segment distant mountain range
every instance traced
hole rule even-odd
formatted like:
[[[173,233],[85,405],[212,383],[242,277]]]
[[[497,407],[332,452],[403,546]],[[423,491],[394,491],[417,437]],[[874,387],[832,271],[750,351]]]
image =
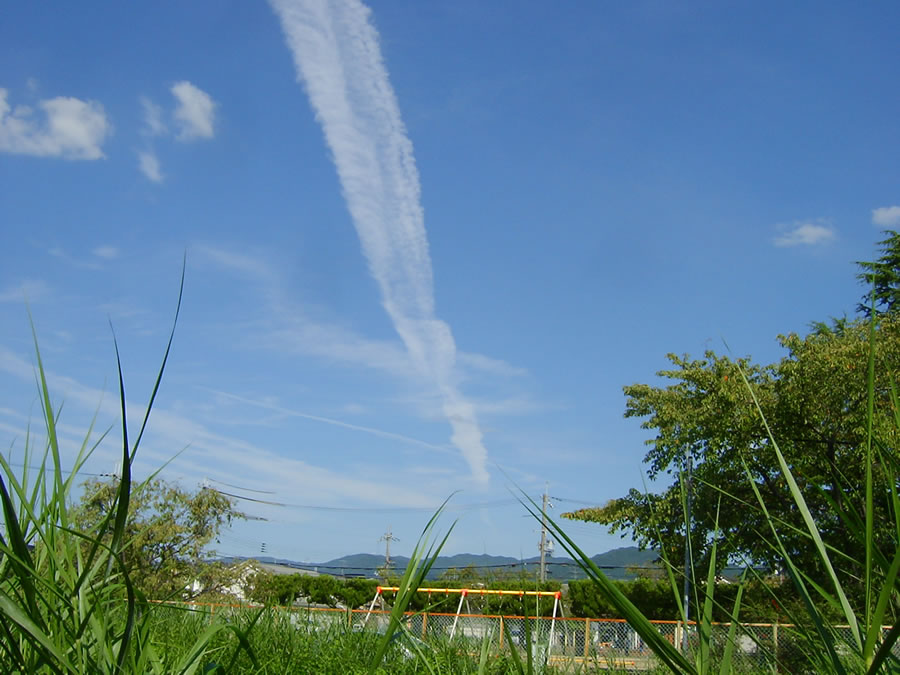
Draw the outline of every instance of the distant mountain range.
[[[537,556],[523,560],[505,556],[458,554],[451,556],[439,556],[427,577],[434,580],[451,569],[461,570],[471,567],[483,573],[492,572],[514,574],[524,570],[529,574],[538,574],[541,559]],[[359,553],[320,563],[309,563],[265,556],[253,557],[258,561],[296,569],[347,577],[376,577],[376,571],[384,566],[384,556],[366,553]],[[622,547],[591,557],[592,561],[612,579],[629,579],[635,576],[634,569],[650,567],[659,555],[653,551],[643,551],[635,547]],[[586,577],[576,562],[570,558],[548,556],[546,560],[547,566],[547,578],[563,582]],[[398,556],[391,559],[395,570],[402,571],[410,561],[408,557]]]

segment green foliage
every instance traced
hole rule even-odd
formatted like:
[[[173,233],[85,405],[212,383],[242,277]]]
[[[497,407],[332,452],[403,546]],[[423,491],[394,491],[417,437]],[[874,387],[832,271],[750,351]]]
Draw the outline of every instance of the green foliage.
[[[900,235],[895,231],[887,230],[885,239],[879,243],[882,253],[878,260],[871,262],[856,262],[861,271],[856,278],[870,291],[857,306],[857,311],[869,318],[872,311],[873,299],[876,314],[893,313],[900,305]]]
[[[551,616],[553,611],[554,598],[548,596],[506,595],[478,595],[478,588],[493,590],[522,591],[543,591],[554,592],[562,590],[560,582],[548,581],[542,584],[531,580],[518,580],[496,581],[484,583],[472,583],[468,581],[441,581],[435,584],[427,584],[431,587],[456,589],[463,588],[473,589],[463,602],[462,613],[515,616]],[[417,592],[410,598],[410,609],[416,611],[429,611],[455,613],[460,601],[460,594],[449,594]]]
[[[653,619],[666,620],[678,620],[679,610],[670,586],[668,580],[639,578],[632,581],[613,581],[615,585],[644,615]],[[602,618],[622,618],[604,593],[590,580],[571,581],[568,586],[568,595],[569,615],[579,617]]]
[[[186,649],[177,655],[158,648],[151,635],[151,623],[156,607],[147,603],[132,581],[125,561],[127,516],[132,494],[131,466],[159,386],[172,340],[172,334],[137,439],[129,443],[122,368],[119,361],[119,397],[122,415],[122,477],[111,496],[108,509],[88,535],[74,528],[70,502],[76,475],[106,433],[92,440],[92,423],[69,471],[63,471],[58,438],[59,412],[53,406],[39,349],[35,337],[36,373],[43,416],[44,442],[39,452],[34,451],[37,442],[30,432],[25,438],[22,473],[14,472],[4,455],[0,453],[0,495],[5,529],[0,539],[0,673],[193,673],[203,664],[210,640],[225,627],[219,623],[191,633]],[[244,637],[233,627],[229,628],[240,641]]]
[[[760,525],[753,533],[761,540],[760,554],[781,562],[801,607],[788,610],[792,662],[785,661],[782,653],[763,653],[775,669],[815,673],[900,673],[900,661],[893,651],[900,634],[900,624],[892,614],[900,599],[900,490],[896,444],[900,426],[900,398],[894,381],[897,327],[891,314],[879,324],[874,319],[866,326],[850,325],[839,331],[817,330],[811,337],[786,339],[793,353],[781,365],[772,387],[762,387],[753,370],[736,369],[766,436],[749,446],[728,446],[728,423],[735,418],[725,410],[725,431],[710,437],[705,433],[716,428],[703,405],[721,402],[723,386],[711,392],[694,386],[700,377],[678,377],[682,382],[660,391],[661,401],[674,392],[670,414],[684,423],[658,424],[667,418],[651,407],[648,425],[659,428],[655,451],[680,448],[698,453],[706,465],[723,458],[709,451],[720,444],[739,460],[755,503],[734,498],[741,485],[724,474],[724,488],[707,481],[718,503],[729,502]],[[555,522],[549,525],[562,547],[577,559],[605,598],[623,616],[657,656],[673,672],[707,675],[714,665],[711,624],[714,606],[724,607],[715,578],[718,545],[731,537],[720,537],[719,507],[714,521],[701,540],[708,545],[708,572],[704,593],[695,593],[694,607],[702,606],[698,627],[699,641],[691,664],[675,646],[660,638],[643,613],[600,571]],[[730,672],[744,588],[741,583],[730,613],[733,621],[718,672]],[[673,595],[679,603],[679,584],[666,545],[659,549],[667,566]],[[768,450],[775,469],[761,474],[756,463]],[[796,432],[778,441],[773,429],[786,420],[794,422],[781,430]],[[525,506],[537,520],[541,517],[536,505],[530,500]],[[604,519],[600,508],[582,518]],[[819,447],[818,471],[810,447]],[[652,507],[647,517],[652,528],[655,516]],[[706,363],[698,366],[701,376],[707,375]],[[682,509],[686,507],[681,483],[679,487]],[[841,532],[843,541],[825,541]],[[657,529],[657,541],[668,543]],[[846,629],[835,626],[834,614]],[[857,463],[840,464],[848,456]]]
[[[213,489],[203,488],[193,493],[159,479],[151,479],[134,487],[129,504],[129,514],[124,526],[122,559],[135,586],[149,597],[156,599],[181,598],[195,581],[202,581],[202,590],[211,591],[228,579],[227,571],[220,565],[209,565],[205,560],[214,553],[206,547],[217,538],[220,529],[243,515],[236,510],[233,500]],[[90,536],[97,535],[106,517],[115,506],[120,481],[116,479],[102,480],[92,479],[85,483],[82,498],[73,513],[73,527]]]
[[[339,588],[335,594],[339,602],[344,606],[351,609],[358,608],[367,604],[374,598],[376,583],[374,580],[362,579],[348,579]]]
[[[253,575],[250,581],[248,596],[252,601],[287,606],[303,598],[309,603],[334,607],[340,605],[352,609],[359,608],[374,598],[378,582],[370,579],[356,579],[342,580],[326,575],[317,576],[302,574],[285,575],[264,572]]]
[[[853,507],[858,518],[863,515],[867,426],[867,390],[868,324],[854,321],[839,331],[817,331],[805,337],[792,334],[778,338],[789,354],[777,363],[761,366],[707,352],[704,359],[668,356],[675,367],[658,373],[667,383],[664,387],[641,384],[626,387],[626,416],[643,418],[642,427],[656,432],[644,459],[650,478],[681,470],[689,452],[694,459],[691,543],[697,565],[704,567],[713,543],[715,505],[723,494],[717,539],[720,565],[729,559],[751,561],[778,570],[785,564],[780,548],[772,546],[768,517],[780,522],[779,535],[786,549],[809,576],[821,580],[828,576],[820,557],[810,548],[804,522],[789,493],[765,423],[753,404],[754,397],[806,499],[826,546],[844,549],[852,528],[833,510]],[[682,559],[685,534],[680,487],[676,483],[660,494],[643,494],[635,490],[601,507],[563,515],[608,524],[614,529],[634,534],[643,546],[663,547],[670,562]],[[900,319],[888,315],[877,328],[879,348],[875,363],[873,419],[874,434],[890,447],[897,439],[890,396],[890,376],[900,365]],[[874,538],[885,545],[895,536],[883,465],[874,466]],[[860,575],[859,563],[843,558],[839,563],[841,577],[848,581]],[[756,504],[755,489],[766,499],[768,516]],[[855,596],[863,591],[857,582]]]
[[[353,579],[343,580],[326,575],[316,576],[299,574],[283,575],[260,573],[253,576],[250,582],[248,598],[256,602],[281,605],[289,605],[301,599],[311,603],[335,607],[339,605],[353,609],[364,606],[374,598],[379,581],[368,579]],[[470,611],[474,614],[551,616],[553,609],[553,598],[511,595],[479,595],[476,589],[561,591],[561,584],[553,580],[539,585],[532,579],[477,581],[475,576],[466,575],[461,579],[451,579],[456,575],[452,573],[427,586],[446,588],[473,588],[463,606],[463,613]],[[458,594],[446,595],[439,593],[414,592],[408,599],[409,611],[430,611],[455,613],[460,599]],[[391,592],[385,592],[385,600],[390,603],[395,595]],[[394,579],[387,585],[399,585],[399,579]]]

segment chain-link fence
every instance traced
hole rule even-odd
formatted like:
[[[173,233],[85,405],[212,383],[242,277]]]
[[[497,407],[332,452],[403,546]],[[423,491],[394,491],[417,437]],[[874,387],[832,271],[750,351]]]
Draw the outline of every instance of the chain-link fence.
[[[407,613],[405,625],[412,635],[426,642],[433,640],[451,640],[471,644],[473,652],[480,651],[486,640],[493,654],[514,648],[524,656],[529,644],[536,662],[552,664],[562,671],[568,670],[619,669],[640,671],[653,669],[657,664],[654,656],[637,633],[624,620],[606,619],[470,615],[447,613]],[[753,673],[766,670],[777,660],[783,672],[794,672],[790,664],[809,663],[794,627],[783,624],[741,624],[735,631],[732,659],[732,673]],[[384,632],[389,622],[390,612],[306,607],[270,608],[298,628],[310,631],[324,631],[338,627],[354,630]],[[691,622],[686,630],[681,622],[653,621],[655,628],[673,645],[693,650],[700,645],[699,627]],[[730,624],[713,624],[710,640],[710,653],[714,662],[722,658],[729,640]],[[247,609],[247,605],[238,606],[191,603],[178,603],[209,614],[210,618]],[[837,627],[849,643],[852,638],[849,627]],[[900,642],[892,650],[900,658]]]

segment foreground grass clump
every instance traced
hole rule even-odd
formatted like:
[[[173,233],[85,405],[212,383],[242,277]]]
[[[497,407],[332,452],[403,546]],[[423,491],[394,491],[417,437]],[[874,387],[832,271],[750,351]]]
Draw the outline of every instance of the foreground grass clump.
[[[354,630],[343,620],[326,622],[311,620],[303,610],[289,614],[281,610],[267,610],[257,618],[258,611],[240,609],[217,611],[214,620],[208,611],[192,611],[172,606],[166,606],[154,613],[150,631],[158,648],[179,655],[188,653],[191,648],[189,636],[202,632],[212,621],[226,621],[238,628],[238,632],[219,632],[207,645],[207,657],[211,664],[228,663],[228,673],[265,673],[273,675],[287,673],[395,673],[400,674],[427,673],[504,675],[518,672],[507,654],[489,658],[481,670],[479,653],[470,653],[471,645],[436,640],[418,644],[421,654],[411,648],[405,638],[390,641],[380,662],[374,665],[373,656],[385,638],[379,632]],[[238,633],[246,635],[249,650],[242,650],[232,662],[231,657],[240,646]],[[252,652],[255,662],[248,655]]]
[[[53,405],[39,348],[35,337],[36,377],[44,427],[38,441],[31,431],[25,436],[21,472],[14,472],[7,457],[0,453],[0,498],[4,520],[0,544],[0,673],[192,673],[202,666],[210,640],[225,627],[237,636],[234,628],[216,623],[192,634],[191,646],[176,656],[155,646],[150,622],[155,610],[134,586],[124,562],[130,543],[126,532],[133,489],[131,466],[147,424],[174,337],[174,326],[136,440],[129,442],[124,381],[119,360],[119,398],[121,413],[121,476],[105,516],[87,532],[74,528],[71,501],[76,475],[108,432],[94,439],[92,422],[72,465],[63,470],[58,432],[59,412]]]

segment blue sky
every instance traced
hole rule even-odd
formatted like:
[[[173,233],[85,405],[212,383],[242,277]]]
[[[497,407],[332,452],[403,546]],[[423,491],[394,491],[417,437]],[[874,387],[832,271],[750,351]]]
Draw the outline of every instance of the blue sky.
[[[860,294],[853,262],[873,258],[881,230],[900,227],[897,3],[601,2],[377,2],[273,0],[83,6],[15,3],[5,8],[0,33],[0,438],[14,463],[21,456],[27,424],[38,419],[27,296],[71,458],[97,409],[100,429],[117,420],[112,320],[122,353],[131,412],[137,415],[148,396],[175,308],[183,255],[187,256],[184,303],[169,366],[135,471],[143,477],[181,451],[162,474],[191,488],[201,483],[281,505],[240,502],[257,520],[237,524],[222,536],[221,553],[258,553],[318,561],[357,551],[380,551],[379,536],[392,527],[396,553],[408,553],[432,509],[452,492],[458,523],[446,550],[529,556],[537,553],[538,529],[508,492],[513,483],[536,497],[548,485],[557,513],[640,489],[646,432],[624,417],[623,385],[652,381],[669,352],[699,354],[708,347],[767,361],[781,357],[775,336],[854,309]],[[623,543],[597,526],[573,523],[570,530],[591,554]],[[84,471],[104,474],[116,468],[116,445],[102,442]]]

